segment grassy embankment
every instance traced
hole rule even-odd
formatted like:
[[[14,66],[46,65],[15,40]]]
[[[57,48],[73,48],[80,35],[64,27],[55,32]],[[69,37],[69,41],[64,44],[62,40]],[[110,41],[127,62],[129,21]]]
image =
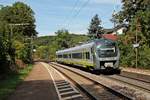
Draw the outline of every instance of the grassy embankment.
[[[15,90],[17,85],[21,83],[23,80],[28,74],[31,70],[33,65],[30,65],[24,68],[25,69],[20,69],[18,73],[19,74],[12,74],[8,76],[5,80],[0,80],[0,100],[5,100],[9,94],[13,92]]]

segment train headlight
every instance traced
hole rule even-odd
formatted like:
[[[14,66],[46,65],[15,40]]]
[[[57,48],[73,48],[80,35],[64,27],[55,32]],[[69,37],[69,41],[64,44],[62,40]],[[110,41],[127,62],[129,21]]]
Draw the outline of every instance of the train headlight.
[[[101,46],[102,45],[99,45],[95,48],[99,49]]]

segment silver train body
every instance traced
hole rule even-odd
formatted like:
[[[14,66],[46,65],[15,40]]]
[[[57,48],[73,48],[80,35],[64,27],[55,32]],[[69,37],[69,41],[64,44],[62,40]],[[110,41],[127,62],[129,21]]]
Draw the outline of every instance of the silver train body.
[[[57,59],[55,60],[58,62],[69,64],[77,65],[80,66],[85,67],[92,70],[104,70],[109,68],[118,70],[119,68],[119,62],[120,54],[119,49],[116,42],[106,39],[97,39],[90,42],[88,42],[84,44],[74,47],[63,50],[60,50],[56,52]]]

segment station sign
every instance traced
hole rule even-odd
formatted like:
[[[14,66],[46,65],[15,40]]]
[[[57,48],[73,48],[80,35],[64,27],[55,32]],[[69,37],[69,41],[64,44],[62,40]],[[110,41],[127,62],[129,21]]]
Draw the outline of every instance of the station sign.
[[[134,49],[135,48],[139,47],[139,43],[135,43],[137,44],[133,44]]]

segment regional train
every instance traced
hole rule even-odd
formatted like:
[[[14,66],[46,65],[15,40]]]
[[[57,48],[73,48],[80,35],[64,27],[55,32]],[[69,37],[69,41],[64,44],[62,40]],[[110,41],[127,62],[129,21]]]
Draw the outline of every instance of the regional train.
[[[118,46],[116,42],[108,39],[102,38],[100,39],[96,39],[88,42],[81,45],[80,45],[70,48],[63,50],[56,51],[56,57],[57,55],[56,61],[59,62],[67,64],[76,65],[81,66],[87,68],[91,70],[100,71],[104,71],[108,69],[111,69],[119,71],[119,62],[120,54]]]

